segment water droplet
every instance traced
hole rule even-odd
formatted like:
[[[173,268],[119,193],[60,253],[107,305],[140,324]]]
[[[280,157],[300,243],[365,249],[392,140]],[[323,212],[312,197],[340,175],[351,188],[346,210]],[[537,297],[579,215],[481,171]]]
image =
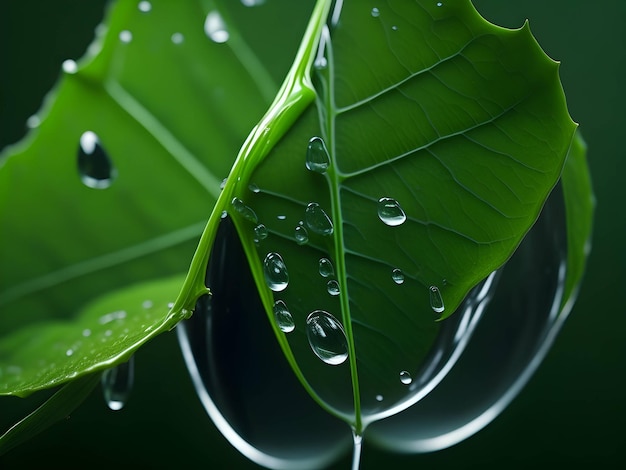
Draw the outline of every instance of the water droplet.
[[[251,208],[244,204],[242,200],[236,197],[234,197],[231,203],[234,209],[246,219],[256,224],[258,223],[258,219],[256,213]]]
[[[62,64],[62,69],[65,73],[72,74],[76,73],[78,68],[77,64],[74,60],[70,59],[66,59]]]
[[[379,394],[380,395],[376,395],[375,399],[377,400],[375,401],[382,402],[384,398],[383,396]]]
[[[253,183],[248,186],[248,187],[250,191],[256,194],[260,192],[260,188],[255,184]]]
[[[275,317],[276,322],[281,331],[287,333],[292,332],[295,328],[295,324],[293,318],[286,305],[281,299],[275,302],[273,309]]]
[[[397,268],[392,270],[392,277],[393,281],[397,284],[403,284],[405,279],[403,272],[399,269]]]
[[[412,382],[412,378],[408,371],[403,371],[401,372],[400,373],[400,380],[402,384],[407,385],[411,384]]]
[[[303,245],[307,243],[309,239],[308,237],[308,233],[305,227],[299,225],[295,227],[294,235],[295,239],[298,245]]]
[[[319,137],[313,137],[309,142],[307,147],[305,164],[307,169],[319,173],[325,173],[330,165],[330,156],[323,140]]]
[[[437,7],[442,7],[443,5],[443,3],[441,2],[437,2]]]
[[[249,7],[259,6],[265,3],[265,0],[241,0],[241,2],[244,6]]]
[[[121,310],[119,311],[115,311],[104,315],[99,318],[99,322],[102,326],[103,325],[110,323],[116,320],[120,320],[125,319],[127,314],[126,311]]]
[[[211,11],[213,12],[209,12],[205,20],[204,27],[205,34],[213,41],[216,43],[225,43],[229,38],[229,33],[227,29],[224,21],[220,14],[216,11]]]
[[[109,157],[100,143],[98,136],[93,131],[85,131],[80,138],[77,164],[81,180],[87,187],[98,189],[103,189],[107,188],[111,185],[117,174]]]
[[[321,276],[325,277],[329,277],[334,275],[334,269],[332,263],[329,259],[325,258],[321,258],[319,261],[319,272]]]
[[[398,29],[399,28],[395,25],[394,25],[390,28],[394,31],[397,31]]]
[[[169,302],[167,305],[168,309],[172,309],[174,306],[175,305],[174,302]]]
[[[278,220],[284,221],[287,218],[286,215],[284,215],[280,214],[276,216]]]
[[[321,235],[331,235],[333,232],[333,225],[330,219],[323,209],[316,203],[309,203],[305,211],[305,220],[307,227],[315,233]]]
[[[264,261],[264,274],[267,285],[272,290],[276,292],[282,291],[287,287],[289,280],[288,272],[285,264],[280,254],[272,252],[267,255]]]
[[[88,337],[91,336],[92,333],[90,329],[84,329],[82,332],[82,336],[84,337]]]
[[[335,280],[329,280],[327,284],[327,290],[330,295],[335,296],[336,296],[340,294],[340,290],[339,283]]]
[[[322,310],[317,310],[310,313],[306,320],[307,327],[306,330],[309,343],[314,353],[324,362],[331,365],[339,365],[346,361],[348,357],[348,350],[347,339],[343,327],[339,321],[329,313]]]
[[[268,235],[268,231],[267,227],[263,224],[258,224],[254,229],[255,238],[260,241],[266,239]]]
[[[176,32],[172,34],[171,39],[172,43],[177,44],[177,45],[183,43],[184,41],[184,36],[183,34],[179,32]]]
[[[124,30],[119,33],[119,38],[121,42],[126,43],[126,44],[131,42],[133,37],[131,32],[127,30]]]
[[[149,300],[146,300],[142,302],[142,307],[145,309],[149,309],[153,307],[153,301]]]
[[[430,304],[433,311],[437,313],[442,313],[445,309],[444,302],[440,291],[438,287],[434,286],[430,286],[429,290],[430,294]]]
[[[387,226],[397,226],[403,224],[406,220],[406,216],[399,203],[395,199],[387,197],[381,197],[378,202],[378,216]]]
[[[225,188],[228,178],[225,178],[221,181],[220,186],[220,190],[223,190]]]
[[[36,115],[32,115],[27,119],[26,124],[26,126],[31,129],[33,129],[37,127],[41,124],[41,119],[38,115],[34,114]]]
[[[129,361],[107,370],[103,373],[101,381],[102,389],[105,401],[110,409],[114,411],[121,410],[126,404],[132,388],[134,380],[134,358],[132,355]]]
[[[375,7],[371,9],[371,16],[374,17],[379,17],[380,13],[379,9]]]
[[[140,1],[138,5],[138,9],[142,12],[146,13],[151,11],[152,7],[151,3],[148,1],[143,0],[145,1]]]
[[[68,357],[73,355],[74,351],[73,349],[69,348],[70,349],[66,350],[66,356],[68,356]]]

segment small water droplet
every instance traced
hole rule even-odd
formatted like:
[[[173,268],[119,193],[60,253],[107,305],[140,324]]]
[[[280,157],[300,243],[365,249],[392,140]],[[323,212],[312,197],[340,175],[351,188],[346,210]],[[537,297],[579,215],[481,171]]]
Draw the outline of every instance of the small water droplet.
[[[145,1],[140,1],[138,5],[138,9],[142,12],[146,13],[151,11],[152,7],[151,3],[148,1],[143,0]]]
[[[167,305],[168,309],[172,309],[174,306],[175,305],[174,302],[169,302]]]
[[[176,32],[172,34],[171,39],[172,43],[177,44],[182,44],[184,41],[184,36],[183,34],[179,32]]]
[[[398,29],[399,28],[395,25],[394,25],[390,28],[394,31],[397,31]]]
[[[379,395],[381,394],[377,395],[376,395],[375,399],[377,400],[375,401],[382,402],[384,398],[383,395]]]
[[[379,17],[380,13],[379,9],[375,7],[371,9],[371,16],[374,17]]]
[[[412,382],[412,378],[409,372],[405,371],[401,371],[403,372],[400,372],[400,380],[402,384],[407,385],[411,384]]]
[[[348,357],[348,350],[347,339],[343,327],[339,321],[329,313],[322,310],[317,310],[310,313],[306,320],[307,327],[306,330],[309,343],[314,353],[324,362],[331,365],[339,365],[346,361]]]
[[[241,2],[244,6],[249,7],[259,6],[264,4],[265,2],[265,0],[241,0]]]
[[[339,295],[340,294],[340,290],[339,283],[335,280],[329,280],[327,283],[327,290],[330,295],[335,296]]]
[[[62,64],[62,69],[65,73],[72,74],[76,73],[78,69],[77,63],[74,60],[70,59],[66,59]]]
[[[234,209],[246,219],[258,225],[258,219],[256,213],[251,208],[244,204],[242,200],[236,197],[234,197],[231,203]]]
[[[121,410],[126,404],[133,386],[134,380],[134,356],[131,356],[129,361],[107,370],[103,373],[101,381],[102,389],[105,401],[110,409],[114,411]]]
[[[313,137],[309,142],[307,147],[305,165],[308,170],[320,173],[325,173],[330,165],[330,157],[324,141],[319,137]]]
[[[119,33],[119,38],[121,42],[126,43],[126,44],[131,42],[133,37],[133,36],[131,32],[127,30],[124,30]]]
[[[93,131],[86,131],[80,137],[77,163],[79,174],[84,185],[91,188],[100,189],[108,188],[116,177],[117,173],[108,155],[100,143],[98,136]]]
[[[225,188],[228,178],[225,178],[221,181],[220,186],[220,190],[223,190]]]
[[[264,261],[264,275],[267,285],[271,290],[276,292],[283,291],[287,287],[289,280],[288,272],[285,264],[280,254],[272,252],[273,253],[268,253]]]
[[[82,332],[82,336],[84,337],[88,337],[91,336],[92,333],[90,329],[84,329]]]
[[[146,300],[142,302],[142,307],[145,309],[149,309],[153,307],[153,301],[149,300]]]
[[[204,27],[205,34],[213,41],[216,43],[225,43],[229,38],[229,33],[227,29],[224,21],[220,14],[216,11],[211,11],[213,12],[209,12],[205,20]]]
[[[74,351],[73,349],[69,348],[70,349],[66,350],[66,356],[68,356],[68,357],[73,355]]]
[[[392,277],[393,281],[397,284],[403,284],[405,279],[403,272],[399,269],[397,268],[392,270]]]
[[[444,302],[440,291],[438,287],[434,286],[430,286],[429,290],[430,294],[430,304],[433,311],[437,313],[442,313],[445,309]]]
[[[333,232],[333,225],[330,219],[324,210],[316,203],[309,203],[305,211],[305,221],[308,228],[315,233],[321,235],[331,235]]]
[[[26,124],[26,126],[31,129],[37,128],[41,123],[41,119],[38,115],[34,114],[36,115],[32,115],[27,119]]]
[[[437,2],[437,7],[442,7],[443,5],[443,3],[441,2]]]
[[[403,224],[406,220],[406,216],[399,203],[395,199],[387,197],[381,197],[378,202],[378,215],[381,221],[382,221],[389,226],[397,226]]]
[[[281,220],[282,221],[286,220],[286,215],[280,214],[276,216],[277,218],[277,220]]]
[[[281,331],[287,333],[292,332],[295,328],[295,324],[293,318],[286,305],[281,299],[275,302],[273,309],[276,322]]]
[[[256,194],[260,192],[260,188],[255,184],[253,183],[248,186],[248,187],[250,191]]]
[[[329,277],[334,275],[334,269],[332,263],[329,259],[325,258],[321,258],[319,261],[319,272],[322,277]]]
[[[260,241],[266,239],[268,235],[268,231],[267,227],[263,224],[258,224],[254,229],[255,238]]]
[[[121,320],[125,318],[126,318],[127,313],[123,310],[119,310],[121,311],[115,311],[104,315],[99,318],[99,322],[102,326],[103,325],[110,323],[116,320]]]
[[[299,225],[295,228],[294,232],[294,236],[296,241],[298,245],[303,245],[307,243],[308,243],[309,237],[308,238],[308,233],[305,227]]]

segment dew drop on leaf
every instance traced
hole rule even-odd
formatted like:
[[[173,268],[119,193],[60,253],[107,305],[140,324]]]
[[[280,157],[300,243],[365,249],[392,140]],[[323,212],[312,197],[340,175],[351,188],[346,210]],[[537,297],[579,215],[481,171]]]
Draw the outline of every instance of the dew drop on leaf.
[[[347,339],[342,325],[334,316],[327,312],[322,310],[317,310],[310,313],[306,320],[306,332],[309,343],[314,353],[324,362],[331,365],[339,365],[346,361],[348,357],[348,350]]]
[[[38,127],[41,123],[41,119],[38,115],[34,114],[36,115],[32,115],[26,120],[26,125],[29,129],[33,129]]]
[[[225,43],[229,38],[229,33],[227,29],[224,21],[220,14],[216,11],[211,11],[213,12],[209,12],[205,20],[204,27],[205,34],[213,41],[216,43]]]
[[[258,224],[254,229],[255,239],[259,241],[262,240],[266,239],[268,235],[268,231],[267,227],[263,224]]]
[[[330,295],[335,296],[336,296],[340,294],[340,290],[339,283],[335,280],[329,280],[327,284],[327,290]]]
[[[248,186],[248,189],[253,193],[258,194],[260,191],[260,189],[256,184],[252,183]]]
[[[329,277],[334,275],[334,269],[332,263],[329,259],[325,258],[321,258],[319,261],[319,272],[322,277]]]
[[[78,68],[77,64],[74,60],[70,59],[66,59],[62,64],[62,69],[65,73],[72,74],[76,73]]]
[[[297,225],[294,231],[294,237],[297,243],[297,244],[302,245],[307,244],[309,239],[308,237],[308,233],[305,227],[300,225]]]
[[[380,13],[379,9],[375,7],[371,9],[371,16],[374,17],[379,17]]]
[[[400,380],[402,384],[407,385],[411,384],[412,382],[412,378],[409,372],[405,371],[401,371],[403,372],[400,372]]]
[[[384,398],[383,396],[379,394],[380,395],[376,395],[375,399],[377,400],[375,401],[382,402]]]
[[[109,408],[114,411],[121,410],[126,404],[132,389],[134,381],[134,357],[132,356],[128,361],[105,371],[102,376],[101,382],[103,394],[106,403]]]
[[[182,44],[184,41],[184,36],[183,34],[179,32],[176,32],[172,34],[171,39],[172,43],[177,44]]]
[[[400,205],[395,199],[387,197],[381,197],[378,202],[378,216],[382,222],[389,226],[397,226],[403,224],[406,220],[406,215]]]
[[[305,211],[305,222],[308,228],[315,233],[321,235],[331,235],[333,232],[333,225],[330,219],[324,210],[316,203],[309,203]]]
[[[396,268],[392,270],[392,278],[395,283],[400,285],[404,283],[404,276],[403,272],[400,269]]]
[[[274,305],[273,310],[276,322],[280,330],[286,333],[292,332],[295,328],[295,324],[293,318],[286,305],[282,300],[277,300]]]
[[[440,291],[438,287],[434,286],[430,286],[429,290],[430,296],[430,304],[433,311],[437,313],[442,313],[445,309],[444,302]]]
[[[307,147],[305,164],[307,169],[319,173],[325,173],[330,165],[330,157],[324,141],[319,137],[313,137],[309,142]]]
[[[124,30],[119,33],[119,38],[121,42],[127,44],[131,42],[133,37],[132,33],[131,32],[127,30]]]
[[[152,7],[151,3],[148,1],[144,0],[139,2],[138,7],[139,10],[144,13],[147,13],[151,11]]]
[[[236,197],[232,199],[231,203],[236,212],[238,213],[246,219],[256,224],[258,223],[258,218],[254,210],[249,207],[239,198]]]
[[[288,286],[289,278],[287,268],[280,254],[273,252],[267,254],[263,264],[265,280],[268,286],[272,291],[279,292],[284,290]]]
[[[259,6],[265,3],[265,0],[241,0],[241,2],[244,6],[249,7]]]
[[[91,188],[100,189],[108,188],[114,180],[117,174],[111,160],[101,144],[97,135],[91,131],[86,131],[80,136],[77,164],[80,177],[84,185]]]

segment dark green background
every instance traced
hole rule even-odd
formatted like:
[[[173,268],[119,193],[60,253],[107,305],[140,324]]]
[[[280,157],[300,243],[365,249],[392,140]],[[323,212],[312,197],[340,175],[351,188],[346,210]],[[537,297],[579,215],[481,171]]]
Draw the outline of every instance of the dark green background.
[[[622,450],[626,443],[624,385],[626,370],[625,251],[626,219],[624,212],[625,94],[621,91],[626,73],[626,2],[620,0],[593,2],[586,0],[476,0],[475,5],[488,19],[503,26],[518,27],[527,18],[536,37],[550,56],[562,61],[561,74],[573,118],[579,123],[589,146],[589,160],[597,201],[593,249],[579,300],[545,362],[513,404],[487,428],[465,442],[444,451],[426,455],[395,457],[365,446],[362,468],[524,468],[530,465],[592,465],[597,469],[626,463]],[[108,468],[116,465],[167,469],[175,465],[187,468],[255,468],[229,445],[213,427],[191,388],[174,335],[165,335],[137,353],[137,385],[125,410],[115,413],[108,411],[98,392],[64,422],[1,459],[0,468],[30,468],[46,462],[52,467],[63,461],[66,468]],[[26,118],[38,110],[43,97],[56,81],[63,59],[81,57],[102,15],[105,1],[63,0],[54,1],[10,0],[0,5],[0,148],[22,138]],[[0,416],[1,427],[18,418],[20,399],[6,398],[15,402],[15,416]],[[336,468],[350,468],[347,458]]]

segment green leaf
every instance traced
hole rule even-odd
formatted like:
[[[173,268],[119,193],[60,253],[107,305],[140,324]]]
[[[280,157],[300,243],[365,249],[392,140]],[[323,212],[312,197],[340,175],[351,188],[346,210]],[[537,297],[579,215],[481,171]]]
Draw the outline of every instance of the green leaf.
[[[351,423],[359,433],[368,422],[397,412],[418,400],[440,379],[448,363],[427,358],[435,345],[447,359],[454,356],[454,345],[434,344],[445,320],[458,308],[470,289],[507,261],[536,219],[559,176],[576,127],[568,114],[556,64],[540,50],[527,25],[516,31],[499,28],[482,19],[468,2],[419,2],[398,4],[379,2],[374,11],[359,4],[345,4],[339,17],[334,13],[330,28],[321,25],[325,15],[314,16],[299,55],[275,103],[245,144],[201,242],[187,285],[201,284],[202,267],[223,210],[232,215],[248,256],[264,304],[284,352],[304,386],[323,407]],[[294,333],[283,333],[274,318],[273,308],[287,306],[295,325]],[[319,273],[321,259],[331,260],[334,272],[329,278]],[[318,148],[313,164],[305,165],[309,146]],[[308,242],[300,244],[295,230],[308,231]],[[380,203],[396,217],[384,222]],[[397,284],[392,276],[395,269],[402,271],[404,282]],[[314,59],[317,65],[309,77]],[[328,152],[326,170],[324,149]]]

